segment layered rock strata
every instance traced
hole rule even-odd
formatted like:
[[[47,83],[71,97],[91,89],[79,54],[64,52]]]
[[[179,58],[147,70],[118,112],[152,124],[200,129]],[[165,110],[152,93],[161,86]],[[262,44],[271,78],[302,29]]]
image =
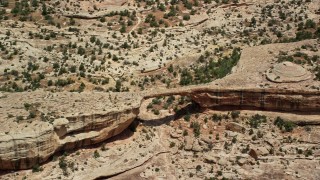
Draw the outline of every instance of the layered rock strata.
[[[202,86],[204,87],[196,87],[185,89],[174,89],[146,95],[145,99],[146,98],[162,96],[175,95],[189,96],[202,107],[208,108],[211,107],[227,107],[244,108],[242,109],[251,108],[257,108],[261,110],[276,111],[288,111],[293,112],[297,111],[304,112],[319,112],[320,108],[320,91],[306,91],[278,89],[261,89],[257,88],[255,89],[251,88],[227,89],[209,88],[211,87]]]
[[[283,62],[275,65],[267,71],[266,76],[267,74],[267,79],[274,82],[283,83],[298,82],[307,80],[311,78],[312,76],[310,72],[305,69],[301,66],[298,65],[291,62]]]
[[[130,94],[126,93],[119,94],[97,93],[84,94],[72,93],[49,94],[42,92],[30,92],[27,96],[23,93],[15,94],[6,94],[2,97],[0,105],[2,110],[6,109],[6,111],[2,111],[1,116],[0,149],[0,169],[27,169],[44,162],[52,155],[58,151],[74,149],[98,143],[118,134],[128,127],[139,113],[139,101],[134,101]],[[37,116],[33,118],[28,117],[28,112],[35,111]],[[26,104],[31,107],[26,111]],[[14,112],[17,117],[12,118]]]
[[[118,99],[121,104],[117,110],[107,110],[103,108],[101,112],[95,112],[70,115],[60,112],[53,121],[41,119],[28,119],[17,122],[11,118],[6,118],[6,122],[11,120],[11,127],[2,129],[0,136],[0,169],[25,169],[44,162],[53,154],[58,151],[72,149],[94,144],[101,142],[121,132],[130,125],[139,113],[139,108],[142,98],[146,98],[169,95],[180,95],[189,96],[202,107],[218,107],[225,106],[243,108],[249,108],[253,107],[271,111],[287,111],[294,112],[298,111],[307,112],[319,112],[320,108],[320,92],[305,92],[284,90],[260,89],[210,89],[203,87],[196,87],[187,89],[165,91],[161,93],[131,96],[130,99]],[[48,110],[58,112],[50,108],[50,102],[58,102],[57,107],[59,107],[59,103],[63,104],[60,98],[70,96],[69,101],[77,102],[81,96],[71,97],[75,94],[69,93],[64,96],[59,95],[46,101],[45,99],[36,98],[38,105],[39,117],[49,114]],[[85,103],[101,103],[101,96],[107,97],[111,94],[105,93],[101,93],[97,96],[94,92],[90,101]],[[15,106],[23,115],[23,105],[29,100],[22,97],[20,103]],[[81,111],[86,107],[83,102],[78,105],[79,109],[65,106],[68,110]],[[4,99],[11,98],[15,94],[8,94]],[[116,106],[118,103],[109,101],[110,105]],[[41,97],[41,93],[34,95],[34,97]],[[2,102],[1,104],[2,108],[6,108]],[[131,102],[131,105],[127,104],[124,102]],[[117,96],[112,95],[111,99]],[[62,107],[61,111],[65,111]]]
[[[288,44],[269,45],[247,48],[242,51],[241,59],[230,75],[206,85],[184,87],[166,90],[150,90],[146,92],[134,93],[117,93],[95,92],[74,93],[68,92],[51,93],[42,91],[15,93],[6,93],[0,94],[0,169],[25,169],[44,162],[57,151],[77,148],[101,142],[123,131],[137,117],[141,103],[144,99],[161,96],[176,95],[189,96],[201,106],[207,108],[230,107],[242,109],[256,108],[269,111],[286,111],[294,114],[298,112],[305,114],[320,114],[320,82],[310,79],[297,83],[275,83],[267,80],[266,73],[274,61],[270,53],[277,54],[280,49],[289,51],[305,44],[313,44],[318,42],[311,40]],[[311,124],[319,124],[320,119],[313,119]],[[309,123],[305,120],[297,123]]]

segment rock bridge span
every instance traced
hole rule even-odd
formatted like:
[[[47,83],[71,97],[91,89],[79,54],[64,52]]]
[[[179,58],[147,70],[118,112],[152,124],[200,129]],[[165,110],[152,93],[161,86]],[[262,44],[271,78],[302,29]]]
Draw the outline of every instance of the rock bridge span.
[[[200,87],[194,86],[195,87],[180,88],[164,90],[156,92],[150,92],[145,95],[144,99],[157,97],[174,95],[189,96],[202,107],[208,108],[211,107],[228,106],[236,108],[257,108],[269,111],[277,111],[300,112],[320,112],[320,91],[310,91],[296,90],[280,89],[264,88],[266,89],[258,88],[241,88],[237,89],[233,88],[212,88],[209,86]]]

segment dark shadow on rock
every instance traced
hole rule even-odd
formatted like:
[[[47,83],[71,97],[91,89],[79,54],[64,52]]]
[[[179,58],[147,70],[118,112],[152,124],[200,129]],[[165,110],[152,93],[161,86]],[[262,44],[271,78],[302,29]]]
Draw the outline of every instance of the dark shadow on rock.
[[[75,152],[81,149],[89,149],[98,148],[105,144],[107,148],[108,143],[109,143],[120,140],[124,140],[129,138],[134,134],[134,130],[133,132],[130,127],[131,127],[134,123],[136,127],[137,122],[135,119],[129,127],[119,134],[103,141],[99,143],[94,144],[85,146],[80,146],[70,150],[57,150],[47,161],[40,164],[40,166],[41,166],[48,163],[52,161],[59,161],[59,158],[62,156],[70,154]],[[0,170],[0,177],[7,174],[12,173],[19,173],[19,171],[24,171],[22,170]]]
[[[203,110],[197,103],[193,102],[192,102],[176,112],[175,114],[161,118],[158,119],[148,120],[147,121],[138,119],[138,121],[142,123],[145,126],[158,126],[169,123],[169,122],[182,118],[184,115],[189,114],[191,115],[192,114],[201,112]]]

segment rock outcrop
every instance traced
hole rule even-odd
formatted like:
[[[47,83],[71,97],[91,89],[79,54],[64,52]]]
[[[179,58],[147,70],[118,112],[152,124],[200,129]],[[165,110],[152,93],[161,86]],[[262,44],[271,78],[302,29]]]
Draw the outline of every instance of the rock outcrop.
[[[291,45],[279,44],[277,49],[271,45],[248,48],[242,51],[241,59],[230,75],[215,81],[210,84],[144,92],[124,93],[89,92],[79,93],[64,92],[52,93],[40,91],[17,93],[1,93],[0,98],[0,147],[0,169],[25,169],[44,162],[57,151],[77,148],[98,143],[118,134],[128,127],[133,120],[138,116],[141,103],[144,99],[162,96],[175,95],[190,96],[196,103],[205,108],[212,108],[231,107],[235,109],[255,109],[271,111],[286,111],[295,113],[316,114],[320,112],[320,91],[313,87],[320,87],[320,82],[309,79],[299,83],[274,83],[267,80],[265,73],[271,66],[272,60],[268,51],[278,51],[284,49],[299,47],[306,42],[300,42]],[[186,140],[186,150],[192,149],[194,145],[192,140]],[[320,119],[315,119],[312,123],[320,124]],[[300,124],[307,123],[299,120]],[[254,65],[260,63],[259,68]],[[259,49],[259,53],[254,52]]]
[[[226,124],[226,130],[227,130],[239,133],[244,133],[246,129],[245,127],[238,123],[233,122],[229,122],[231,123]]]
[[[196,102],[201,106],[206,108],[213,107],[224,107],[249,108],[257,108],[265,110],[275,111],[289,111],[314,112],[318,112],[320,108],[320,91],[311,91],[293,90],[279,89],[245,88],[233,89],[211,88],[208,86],[196,86],[183,89],[173,89],[152,94],[147,94],[147,98],[160,96],[177,95],[189,96]]]
[[[301,66],[298,65],[291,62],[283,62],[275,65],[267,71],[266,76],[267,74],[267,79],[273,82],[284,83],[297,82],[304,81],[311,78],[312,76],[310,72],[305,69]]]
[[[42,92],[33,92],[24,97],[24,93],[14,94],[6,94],[6,98],[2,98],[1,105],[2,109],[6,109],[9,111],[2,111],[2,117],[1,122],[2,124],[0,136],[0,169],[27,169],[44,162],[57,151],[74,149],[98,143],[118,134],[128,127],[139,113],[139,109],[140,101],[131,101],[132,98],[126,99],[131,94],[123,93],[123,97],[112,94],[100,93],[90,93],[90,96],[70,93],[50,94],[49,96]],[[33,118],[22,116],[26,114],[24,106],[28,103],[37,111],[37,117]],[[11,117],[10,110],[15,107],[16,115],[22,114],[21,118]],[[109,100],[114,98],[118,98],[116,103]],[[69,98],[69,101],[64,102],[64,98]],[[6,112],[11,118],[4,116]],[[51,117],[48,115],[55,114]]]

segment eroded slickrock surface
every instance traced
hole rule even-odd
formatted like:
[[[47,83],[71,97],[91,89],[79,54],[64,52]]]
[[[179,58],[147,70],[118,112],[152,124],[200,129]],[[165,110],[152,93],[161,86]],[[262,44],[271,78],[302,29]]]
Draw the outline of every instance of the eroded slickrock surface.
[[[320,0],[110,0],[31,0],[0,0],[0,179],[51,179],[131,179],[311,179],[320,180]]]
[[[33,167],[46,161],[51,156],[58,151],[74,149],[99,143],[120,133],[130,125],[139,113],[139,109],[142,101],[147,98],[174,95],[188,96],[204,108],[230,107],[243,109],[254,108],[271,111],[285,111],[290,113],[303,112],[302,116],[286,115],[291,121],[302,124],[319,124],[320,92],[317,88],[310,87],[320,87],[320,82],[309,79],[299,83],[274,83],[267,80],[265,74],[274,62],[269,52],[276,54],[277,49],[285,49],[289,50],[307,43],[315,43],[314,39],[297,43],[260,46],[247,48],[242,51],[241,59],[231,74],[222,79],[217,80],[209,84],[172,89],[157,90],[137,93],[122,93],[88,92],[79,93],[63,92],[55,93],[40,91],[17,93],[2,93],[0,104],[0,118],[2,125],[0,129],[0,149],[1,169],[24,169]],[[74,179],[91,179],[101,177],[112,177],[122,173],[127,173],[137,168],[142,167],[154,157],[161,157],[168,158],[165,154],[178,152],[162,148],[161,138],[166,137],[161,130],[153,130],[157,132],[149,136],[153,137],[151,142],[146,144],[133,142],[123,147],[117,147],[120,154],[114,150],[109,152],[94,160],[102,163],[92,163],[89,169],[77,172],[68,178]],[[219,140],[216,148],[208,155],[202,154],[198,160],[215,163],[222,167],[228,167],[231,162],[242,166],[246,164],[255,164],[255,159],[259,158],[264,162],[261,166],[268,166],[274,164],[269,162],[281,161],[281,157],[275,160],[260,158],[260,155],[265,156],[269,153],[270,149],[256,149],[252,148],[251,155],[255,157],[250,159],[249,155],[241,156],[235,154],[231,156],[222,154],[221,147],[224,141]],[[171,140],[176,144],[185,141],[184,152],[178,156],[184,165],[190,163],[190,167],[195,165],[186,158],[194,152],[203,152],[210,151],[210,141],[204,136],[201,140],[182,136],[182,131],[169,132],[171,138],[180,140]],[[229,124],[225,128],[229,131],[225,137],[241,137],[248,139],[241,133],[248,132],[248,128],[240,124]],[[147,178],[155,176],[154,172],[145,172],[139,176]],[[241,177],[255,178],[243,170]],[[266,171],[262,173],[261,168],[255,174],[268,173],[264,177],[272,175]],[[171,171],[164,178],[169,178],[176,175]],[[238,178],[230,172],[227,176],[231,178]],[[216,128],[203,124],[204,129]],[[169,165],[165,168],[173,170],[174,166]],[[165,142],[171,146],[177,146],[170,142]],[[296,160],[297,162],[306,160],[305,158]],[[290,166],[298,166],[293,162]],[[164,113],[164,117],[171,114]],[[142,157],[134,158],[138,154]],[[187,171],[179,173],[192,173]],[[258,62],[259,66],[253,64]],[[273,144],[278,142],[267,142]]]
[[[1,169],[21,169],[30,168],[36,164],[43,163],[52,155],[57,151],[77,148],[101,142],[113,136],[118,134],[128,127],[135,118],[139,112],[140,100],[136,94],[128,93],[71,93],[67,92],[63,93],[54,93],[39,91],[34,92],[16,93],[3,93],[0,101],[1,113],[1,132],[0,149]],[[31,116],[37,116],[35,119]]]
[[[286,83],[294,82],[298,82],[306,80],[311,78],[311,73],[305,69],[303,67],[293,63],[289,62],[283,62],[278,64],[277,64],[273,67],[267,72],[267,76],[268,80],[275,82],[283,83],[288,82]]]

